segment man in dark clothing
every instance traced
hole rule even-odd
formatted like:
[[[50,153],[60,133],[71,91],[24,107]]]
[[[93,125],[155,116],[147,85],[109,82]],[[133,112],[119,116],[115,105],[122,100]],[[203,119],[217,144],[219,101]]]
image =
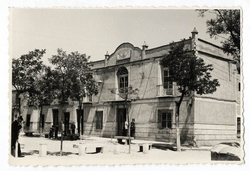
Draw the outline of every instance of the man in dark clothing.
[[[72,134],[75,134],[75,124],[73,122],[71,125]]]
[[[132,119],[130,131],[131,130],[130,134],[132,138],[133,136],[135,139],[135,119]]]
[[[18,141],[19,135],[19,133],[22,127],[21,125],[23,120],[22,116],[20,116],[16,119],[18,120],[14,120],[12,123],[11,134],[11,147],[12,153],[15,152],[15,150],[18,150],[18,157],[25,157],[21,155],[21,150],[20,145]],[[16,143],[18,143],[18,149],[16,149]],[[16,153],[12,154],[14,155]]]

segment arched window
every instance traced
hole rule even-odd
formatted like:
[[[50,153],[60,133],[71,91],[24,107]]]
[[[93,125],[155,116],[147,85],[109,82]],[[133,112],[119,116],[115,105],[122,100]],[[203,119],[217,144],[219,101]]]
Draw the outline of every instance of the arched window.
[[[120,67],[117,73],[118,79],[119,92],[121,93],[124,93],[128,91],[128,71],[125,67],[121,67],[121,69]]]

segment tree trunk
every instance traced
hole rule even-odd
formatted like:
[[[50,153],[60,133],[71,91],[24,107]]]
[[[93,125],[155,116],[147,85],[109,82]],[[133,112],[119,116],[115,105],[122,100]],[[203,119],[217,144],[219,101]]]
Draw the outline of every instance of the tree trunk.
[[[60,156],[62,156],[63,144],[63,134],[64,136],[63,131],[63,107],[64,103],[61,108],[61,138],[60,151]]]
[[[18,116],[21,116],[21,99],[20,96],[19,98],[20,94],[18,94]]]
[[[179,110],[180,106],[177,102],[176,108],[177,106],[176,111],[175,117],[176,127],[176,141],[177,151],[181,151],[180,135],[179,124]]]
[[[186,93],[186,90],[184,89],[179,100],[179,102],[176,102],[176,112],[175,116],[176,126],[176,141],[177,151],[181,151],[181,147],[180,134],[179,121],[179,117],[180,107],[184,97]]]
[[[39,121],[40,119],[39,126],[39,131],[41,137],[42,131],[42,104],[40,104],[40,117]]]

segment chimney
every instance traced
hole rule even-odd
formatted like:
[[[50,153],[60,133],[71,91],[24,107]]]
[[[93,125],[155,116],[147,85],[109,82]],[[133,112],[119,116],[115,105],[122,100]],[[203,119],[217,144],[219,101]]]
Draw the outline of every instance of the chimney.
[[[191,32],[192,34],[192,38],[196,38],[196,35],[198,35],[198,30],[197,32],[196,27],[193,28],[195,29]]]
[[[109,57],[108,50],[105,55],[105,65],[104,63],[105,67],[108,65],[108,59]]]
[[[148,46],[144,40],[144,44],[142,46],[142,59],[145,59],[146,57],[146,52],[145,52],[148,48]]]

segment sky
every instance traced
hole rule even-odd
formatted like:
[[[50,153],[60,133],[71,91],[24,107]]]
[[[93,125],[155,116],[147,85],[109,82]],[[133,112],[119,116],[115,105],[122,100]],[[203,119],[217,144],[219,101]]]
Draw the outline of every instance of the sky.
[[[141,48],[145,41],[149,48],[165,45],[173,41],[178,41],[184,38],[189,38],[195,26],[198,31],[199,37],[206,40],[219,45],[220,41],[210,37],[206,32],[207,28],[206,24],[206,20],[214,16],[208,12],[205,18],[198,17],[198,12],[193,9],[186,10],[168,9],[30,9],[12,8],[10,12],[10,57],[17,58],[35,49],[46,49],[46,55],[44,55],[44,62],[48,64],[47,58],[57,54],[57,49],[61,48],[68,53],[75,51],[91,56],[90,61],[102,60],[107,52],[111,55],[119,45],[125,42],[129,42],[136,46]]]

